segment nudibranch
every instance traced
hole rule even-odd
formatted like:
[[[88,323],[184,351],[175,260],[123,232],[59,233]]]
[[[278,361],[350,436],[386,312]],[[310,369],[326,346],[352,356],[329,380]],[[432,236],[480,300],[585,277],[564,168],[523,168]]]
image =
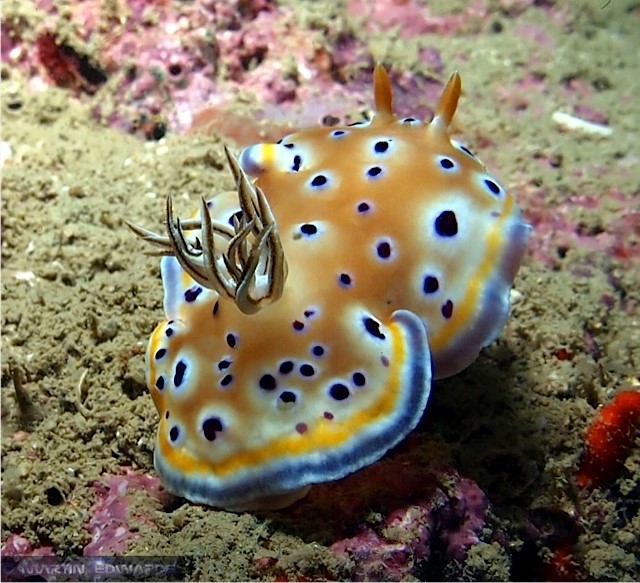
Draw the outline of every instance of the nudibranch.
[[[225,148],[237,189],[201,201],[199,212],[184,221],[174,216],[171,196],[166,201],[166,235],[132,226],[137,235],[155,245],[160,256],[166,318],[152,333],[146,357],[148,385],[160,418],[153,463],[168,489],[192,501],[232,510],[286,507],[306,494],[312,484],[336,480],[376,461],[414,429],[426,407],[432,379],[451,375],[467,367],[499,334],[508,316],[510,289],[531,232],[512,197],[471,151],[448,135],[461,90],[460,75],[453,73],[429,123],[393,114],[391,84],[384,67],[374,70],[375,115],[370,121],[304,130],[272,143],[249,146],[237,158]]]

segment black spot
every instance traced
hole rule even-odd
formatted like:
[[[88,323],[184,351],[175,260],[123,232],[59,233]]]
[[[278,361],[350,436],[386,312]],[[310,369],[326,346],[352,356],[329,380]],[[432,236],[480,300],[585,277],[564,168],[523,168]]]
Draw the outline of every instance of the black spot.
[[[369,212],[370,208],[370,205],[366,202],[360,202],[357,207],[357,211],[360,213],[365,213]]]
[[[308,309],[303,312],[305,318],[309,318],[315,315],[316,311],[312,309]]]
[[[237,344],[237,339],[235,335],[230,333],[226,335],[226,341],[227,345],[231,348],[235,348]]]
[[[277,141],[276,144],[280,145],[281,143],[282,145],[283,139],[281,139]]]
[[[314,375],[315,374],[315,370],[312,365],[308,364],[305,363],[300,366],[300,374],[305,377],[310,377]]]
[[[158,379],[157,377],[155,385],[159,390],[163,390],[165,385],[165,380],[163,376],[158,376]]]
[[[292,143],[287,143],[289,144],[284,144],[284,147],[290,149],[294,148],[294,144]]]
[[[306,223],[300,227],[300,230],[303,234],[308,235],[312,235],[316,234],[318,230],[316,226],[312,224]]]
[[[170,430],[170,440],[174,442],[179,438],[180,432],[179,428],[177,426],[173,426]]]
[[[459,146],[460,150],[461,150],[467,154],[472,157],[475,157],[473,153],[465,146],[461,144],[459,144]]]
[[[488,189],[495,195],[499,195],[501,191],[500,187],[492,180],[488,179],[485,179],[484,182]]]
[[[293,328],[297,331],[302,331],[304,328],[304,323],[298,320],[295,320],[292,324]]]
[[[214,305],[213,310],[213,315],[215,318],[219,312],[219,300],[217,300]]]
[[[224,387],[225,387],[232,383],[233,379],[233,376],[230,374],[228,374],[224,376],[220,382],[220,385]]]
[[[293,162],[292,171],[297,172],[299,171],[301,166],[302,160],[301,156],[297,155],[296,155]]]
[[[172,328],[168,328],[165,330],[165,334],[167,337],[171,337],[173,335],[174,331]]]
[[[361,121],[356,121],[358,122],[353,122],[349,124],[348,125],[347,123],[348,127],[353,127],[360,126],[365,124],[365,122]]]
[[[167,350],[163,348],[160,348],[155,354],[155,359],[158,360],[163,358],[166,354]]]
[[[367,175],[370,177],[375,177],[379,176],[382,172],[382,168],[378,166],[370,167],[367,171]]]
[[[232,214],[228,220],[229,223],[232,227],[234,224],[234,218],[236,218],[238,222],[240,222],[243,216],[243,212],[240,210]]]
[[[165,419],[168,419],[170,416],[170,411],[168,410],[166,410],[165,415]]]
[[[431,294],[436,292],[439,288],[439,283],[437,278],[433,276],[425,276],[423,283],[423,290],[425,294]]]
[[[383,153],[387,151],[389,147],[389,143],[385,141],[378,141],[374,146],[374,151],[377,153]]]
[[[329,392],[330,396],[337,401],[341,401],[347,399],[349,396],[349,390],[347,386],[341,383],[335,383],[330,387]]]
[[[451,318],[453,311],[453,302],[450,300],[448,300],[442,305],[441,310],[443,317],[447,319]]]
[[[196,287],[191,288],[186,291],[184,295],[185,299],[186,302],[190,303],[195,301],[199,295],[203,290],[201,286],[194,286]]]
[[[274,376],[270,374],[263,374],[259,381],[259,385],[261,389],[268,391],[274,390],[277,386],[277,382]],[[293,369],[293,363],[291,363],[292,367]],[[282,364],[280,368],[282,369]]]
[[[455,167],[455,163],[450,159],[444,157],[440,159],[439,163],[442,168],[446,170],[449,170]]]
[[[366,381],[364,374],[360,372],[357,372],[352,375],[352,379],[355,386],[361,387],[365,385]]]
[[[232,362],[226,359],[222,359],[224,360],[219,361],[217,366],[220,371],[225,370],[231,366]]]
[[[367,332],[376,338],[384,340],[386,338],[384,334],[380,331],[380,323],[373,319],[369,317],[363,319],[364,325]]]
[[[351,277],[347,274],[342,272],[339,276],[340,285],[341,284],[344,286],[350,286],[352,282]]]
[[[320,187],[325,185],[328,181],[328,179],[323,175],[317,175],[312,179],[311,184],[312,187]]]
[[[415,118],[411,117],[406,117],[401,120],[402,123],[411,123],[417,121]]]
[[[295,403],[296,401],[296,396],[293,392],[289,391],[284,391],[279,395],[279,398],[282,402],[287,403]]]
[[[292,361],[288,360],[282,362],[279,367],[279,372],[284,375],[288,374],[292,371],[294,367],[294,363]]]
[[[435,229],[437,234],[443,237],[454,237],[458,232],[458,226],[456,216],[454,212],[449,210],[443,212],[435,219]]]
[[[183,382],[187,367],[184,361],[180,360],[176,365],[173,382],[176,388],[180,386]]]
[[[331,133],[332,138],[333,137],[340,137],[346,134],[347,133],[343,130],[336,130]]]
[[[202,430],[205,438],[209,441],[213,441],[217,438],[217,433],[223,431],[223,425],[221,421],[218,417],[212,417],[205,420],[202,425]]]
[[[325,349],[320,345],[314,345],[312,348],[312,354],[317,357],[320,357],[324,355],[325,351]]]
[[[383,259],[387,259],[390,257],[391,253],[391,247],[389,243],[385,241],[386,242],[382,242],[377,245],[377,253],[379,257]]]

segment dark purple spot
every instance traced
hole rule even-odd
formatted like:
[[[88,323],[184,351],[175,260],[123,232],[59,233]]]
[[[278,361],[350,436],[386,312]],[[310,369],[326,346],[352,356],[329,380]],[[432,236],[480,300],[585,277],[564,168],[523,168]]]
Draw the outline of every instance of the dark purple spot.
[[[456,216],[453,211],[448,210],[443,212],[435,219],[435,229],[437,234],[443,237],[454,237],[458,232],[458,226]]]
[[[232,362],[226,359],[222,359],[224,360],[219,361],[217,366],[220,371],[225,370],[231,366]]]
[[[451,159],[443,157],[439,161],[440,166],[445,170],[449,170],[455,167],[455,164]]]
[[[332,420],[334,419],[334,415],[330,412],[326,411],[323,413],[323,417],[328,420]]]
[[[328,181],[325,175],[317,175],[312,179],[311,183],[311,187],[320,187],[325,185]]]
[[[284,144],[284,147],[290,149],[294,148],[294,144],[292,143],[287,143],[289,144]]]
[[[300,227],[300,231],[304,234],[310,236],[316,234],[318,230],[316,226],[312,224],[306,223]]]
[[[168,328],[165,330],[165,334],[167,337],[171,337],[173,335],[174,331],[172,328]]]
[[[315,315],[316,311],[312,309],[308,309],[303,312],[305,318],[309,318]]]
[[[380,243],[377,246],[377,253],[379,257],[383,259],[387,259],[390,257],[391,253],[391,248],[390,243],[389,243],[385,241]]]
[[[237,343],[237,339],[235,335],[230,333],[226,335],[226,342],[230,348],[235,348]]]
[[[155,354],[155,359],[158,360],[163,358],[166,354],[167,350],[163,348],[160,348]]]
[[[213,310],[213,315],[214,317],[218,315],[219,311],[219,300],[217,300],[214,305]]]
[[[296,396],[293,392],[289,391],[283,391],[280,395],[279,397],[282,402],[287,403],[295,403],[296,401]]]
[[[304,323],[298,320],[295,320],[292,324],[293,328],[297,331],[302,331],[304,328]]]
[[[367,175],[370,177],[374,178],[379,176],[382,172],[382,168],[378,166],[370,167],[367,171]]]
[[[314,375],[315,371],[312,365],[305,363],[300,366],[300,374],[305,377],[310,377]]]
[[[344,135],[345,135],[346,132],[343,130],[336,130],[331,133],[332,138],[333,137],[340,137]]]
[[[179,428],[176,426],[172,426],[170,430],[170,438],[172,442],[174,442],[179,438],[180,432]]]
[[[233,376],[230,374],[228,374],[224,376],[220,382],[220,385],[224,387],[228,386],[233,380]]]
[[[240,210],[232,214],[228,221],[231,226],[235,225],[234,224],[234,218],[239,222],[240,222],[243,216],[243,212]]]
[[[448,319],[451,318],[453,310],[453,302],[450,300],[448,300],[442,305],[441,310],[443,317]]]
[[[474,154],[465,146],[461,144],[459,144],[459,148],[464,152],[469,155],[469,156],[474,157]]]
[[[389,359],[385,356],[384,355],[380,357],[381,363],[384,367],[388,367],[390,363],[389,364]]]
[[[351,277],[347,274],[342,272],[339,276],[339,280],[340,284],[348,288],[351,284]]]
[[[213,441],[217,438],[217,433],[223,431],[223,425],[221,421],[218,417],[212,417],[205,420],[202,425],[202,430],[205,438],[209,441]]]
[[[158,379],[157,377],[155,385],[159,390],[163,390],[165,385],[165,380],[163,376],[158,376]]]
[[[376,338],[383,340],[387,337],[380,331],[380,323],[375,320],[371,318],[367,317],[368,318],[363,318],[363,322],[366,330],[368,333]]]
[[[365,385],[366,381],[364,374],[360,372],[357,372],[353,374],[352,379],[355,386],[361,387]]]
[[[360,213],[366,213],[370,211],[370,207],[369,203],[365,202],[360,202],[357,207],[357,211]]]
[[[484,182],[488,189],[495,195],[499,195],[501,191],[500,187],[493,181],[489,179],[485,179]]]
[[[385,141],[378,141],[374,146],[374,151],[377,153],[383,153],[387,151],[389,147],[389,143]]]
[[[439,288],[439,283],[437,278],[433,276],[425,276],[423,283],[423,290],[425,294],[431,294],[436,292]]]
[[[184,295],[185,299],[186,302],[190,303],[195,301],[199,295],[203,290],[202,287],[198,286],[194,286],[194,287],[187,290]]]
[[[308,428],[306,424],[304,423],[299,423],[297,424],[296,424],[295,428],[298,433],[302,435],[302,434],[306,433],[306,432]]]
[[[349,390],[347,386],[341,383],[335,383],[330,387],[329,392],[330,396],[337,401],[341,401],[347,399],[349,396]]]
[[[312,348],[312,354],[317,357],[320,357],[324,355],[325,351],[324,347],[320,345],[314,345]]]
[[[180,360],[176,365],[173,382],[175,387],[178,388],[183,382],[187,367],[184,361]]]
[[[295,154],[294,158],[294,162],[292,166],[292,171],[297,172],[300,170],[300,165],[301,167],[302,160],[301,156]]]
[[[279,367],[279,372],[284,375],[288,374],[292,371],[294,367],[294,363],[292,361],[288,360],[282,362]]]
[[[269,374],[263,374],[259,381],[259,385],[261,389],[268,391],[274,390],[277,386],[277,382],[273,375]],[[282,369],[282,364],[281,367]]]

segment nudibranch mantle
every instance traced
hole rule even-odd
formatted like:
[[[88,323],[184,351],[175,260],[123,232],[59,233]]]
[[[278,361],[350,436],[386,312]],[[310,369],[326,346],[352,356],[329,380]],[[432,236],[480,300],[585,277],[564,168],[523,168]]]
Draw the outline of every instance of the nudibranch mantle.
[[[305,495],[312,484],[338,479],[378,460],[415,428],[427,404],[432,380],[464,370],[499,334],[508,316],[510,289],[531,232],[512,197],[466,147],[449,138],[448,130],[462,89],[458,73],[451,76],[430,123],[393,114],[391,85],[385,70],[379,65],[374,72],[375,117],[368,122],[303,130],[272,144],[258,144],[245,149],[238,159],[226,151],[238,191],[219,194],[201,204],[200,213],[184,221],[174,218],[170,197],[167,202],[167,237],[133,226],[137,234],[160,248],[166,319],[152,333],[147,354],[147,383],[160,416],[154,463],[167,489],[192,501],[232,510],[285,507]]]

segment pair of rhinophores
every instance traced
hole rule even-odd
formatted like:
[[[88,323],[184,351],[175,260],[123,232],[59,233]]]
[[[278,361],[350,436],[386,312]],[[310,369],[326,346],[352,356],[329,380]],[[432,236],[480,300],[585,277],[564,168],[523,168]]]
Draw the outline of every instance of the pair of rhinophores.
[[[174,216],[171,197],[166,200],[167,235],[132,226],[137,235],[159,248],[166,318],[152,333],[147,354],[147,383],[160,416],[154,463],[167,489],[192,501],[233,510],[285,507],[304,496],[312,484],[338,479],[378,460],[415,428],[425,409],[432,379],[452,375],[468,366],[482,349],[497,338],[508,316],[510,290],[530,233],[513,198],[466,147],[449,138],[448,130],[462,89],[459,74],[452,74],[430,123],[393,114],[391,85],[384,67],[374,70],[375,115],[372,120],[341,127],[317,127],[289,135],[275,144],[259,144],[246,148],[238,158],[224,149],[238,189],[201,201],[198,215],[182,221]]]

